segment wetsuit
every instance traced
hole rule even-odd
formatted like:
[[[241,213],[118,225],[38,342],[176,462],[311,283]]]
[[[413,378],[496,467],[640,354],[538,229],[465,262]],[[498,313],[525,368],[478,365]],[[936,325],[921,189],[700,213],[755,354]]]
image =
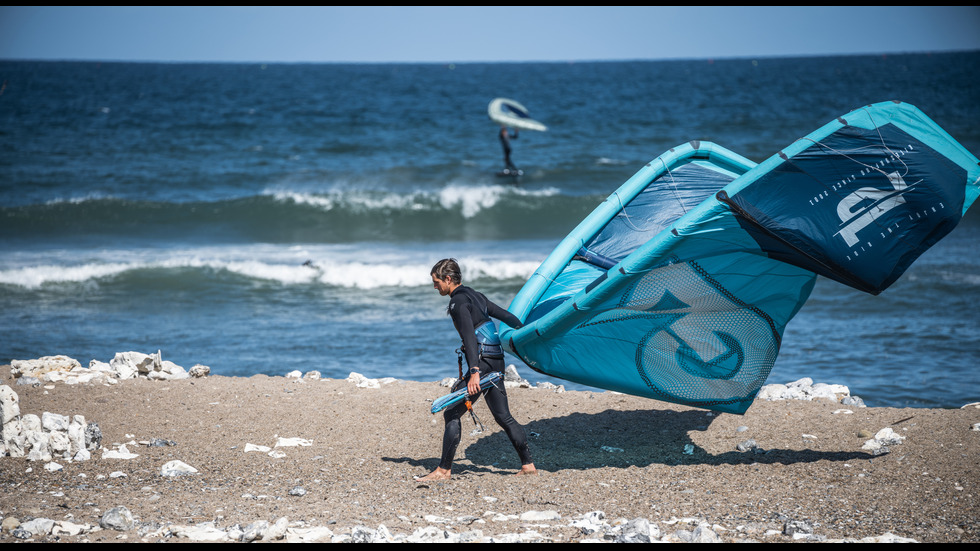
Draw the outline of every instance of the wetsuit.
[[[462,379],[457,385],[465,386],[469,378],[467,372],[470,367],[479,367],[481,378],[492,371],[504,371],[503,352],[484,347],[485,354],[481,354],[481,348],[476,335],[476,328],[486,322],[493,323],[490,317],[497,318],[515,328],[522,326],[519,319],[511,313],[488,300],[484,295],[468,287],[460,285],[450,295],[449,313],[462,340],[466,363]],[[495,421],[503,428],[520,457],[522,466],[532,463],[524,430],[510,414],[505,387],[501,384],[489,388],[482,393]],[[444,411],[445,428],[440,468],[450,470],[461,435],[461,417],[467,412],[465,402]],[[475,401],[479,396],[470,399]]]
[[[512,171],[517,171],[518,169],[511,161],[510,157],[511,153],[511,149],[509,141],[510,137],[515,139],[519,136],[516,130],[513,135],[508,135],[508,130],[502,126],[499,136],[504,152],[505,168]]]

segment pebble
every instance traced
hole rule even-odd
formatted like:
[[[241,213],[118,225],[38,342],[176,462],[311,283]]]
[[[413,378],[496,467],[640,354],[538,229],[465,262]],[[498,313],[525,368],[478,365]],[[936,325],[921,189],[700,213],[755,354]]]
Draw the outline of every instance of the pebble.
[[[104,528],[119,531],[127,531],[132,530],[135,526],[135,521],[130,511],[126,507],[118,506],[108,510],[102,517],[99,524]]]

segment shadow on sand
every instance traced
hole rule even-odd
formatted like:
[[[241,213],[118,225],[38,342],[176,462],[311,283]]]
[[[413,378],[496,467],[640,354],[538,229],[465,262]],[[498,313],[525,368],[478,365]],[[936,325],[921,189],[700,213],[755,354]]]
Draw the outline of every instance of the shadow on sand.
[[[604,467],[626,468],[632,466],[643,467],[656,464],[679,465],[791,464],[821,461],[847,461],[872,458],[870,453],[849,451],[817,451],[806,449],[765,449],[764,453],[742,452],[734,449],[736,443],[750,438],[733,437],[732,450],[718,454],[710,454],[696,445],[690,436],[690,431],[706,431],[717,417],[708,417],[705,411],[654,410],[607,410],[596,414],[576,413],[565,416],[531,421],[524,426],[530,443],[533,459],[537,467],[552,472],[569,469],[582,470]],[[454,468],[454,472],[486,472],[492,466],[516,471],[519,467],[516,454],[505,434],[499,430],[475,440],[468,434],[473,425],[464,417],[463,436],[456,462],[464,457],[471,463]],[[427,472],[438,466],[438,457],[419,459],[385,457],[385,461],[409,463]],[[692,454],[683,454],[684,447],[689,444],[694,446]]]

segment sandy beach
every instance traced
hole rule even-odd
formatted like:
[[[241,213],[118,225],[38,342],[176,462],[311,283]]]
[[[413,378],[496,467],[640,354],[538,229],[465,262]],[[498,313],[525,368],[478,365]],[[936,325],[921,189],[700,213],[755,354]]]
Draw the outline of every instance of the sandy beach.
[[[264,521],[279,528],[274,541],[522,541],[531,542],[628,541],[641,525],[655,541],[857,541],[980,542],[980,416],[980,409],[906,409],[847,406],[827,400],[756,401],[744,416],[714,413],[611,392],[557,391],[553,388],[509,388],[511,413],[527,429],[538,477],[517,476],[518,457],[482,402],[475,409],[486,430],[477,435],[468,416],[451,481],[425,484],[412,479],[436,467],[442,438],[442,416],[429,414],[430,402],[448,391],[437,382],[385,381],[370,389],[342,379],[213,376],[166,381],[135,378],[112,384],[16,384],[9,366],[1,366],[0,382],[17,393],[21,415],[50,412],[98,423],[104,440],[88,461],[53,460],[61,469],[22,457],[0,457],[0,542],[185,542],[203,539],[243,541],[242,533]],[[38,518],[89,528],[73,535],[56,530],[40,535],[15,528]],[[878,456],[861,446],[885,427],[905,438]],[[124,506],[134,518],[130,529],[99,528],[107,511]],[[161,476],[161,466],[177,459],[198,472],[179,476]],[[135,458],[103,458],[104,450],[118,450],[122,444]]]

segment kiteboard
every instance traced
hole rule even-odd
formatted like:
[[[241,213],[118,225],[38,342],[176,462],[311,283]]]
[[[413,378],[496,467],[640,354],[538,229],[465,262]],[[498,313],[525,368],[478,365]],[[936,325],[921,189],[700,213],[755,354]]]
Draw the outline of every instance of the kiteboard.
[[[529,114],[528,110],[521,104],[515,100],[499,97],[492,100],[488,106],[488,115],[491,120],[503,126],[515,128],[522,130],[541,131],[547,131],[546,125],[532,118]]]
[[[524,174],[523,170],[517,169],[504,169],[497,172],[496,175],[497,177],[508,178],[514,178],[516,179],[520,177]]]
[[[434,414],[442,410],[460,403],[466,399],[467,395],[467,389],[464,385],[464,387],[456,391],[441,397],[434,401],[430,412]],[[480,381],[480,386],[481,390],[485,390],[490,387],[502,383],[502,373],[495,371],[483,377]]]

